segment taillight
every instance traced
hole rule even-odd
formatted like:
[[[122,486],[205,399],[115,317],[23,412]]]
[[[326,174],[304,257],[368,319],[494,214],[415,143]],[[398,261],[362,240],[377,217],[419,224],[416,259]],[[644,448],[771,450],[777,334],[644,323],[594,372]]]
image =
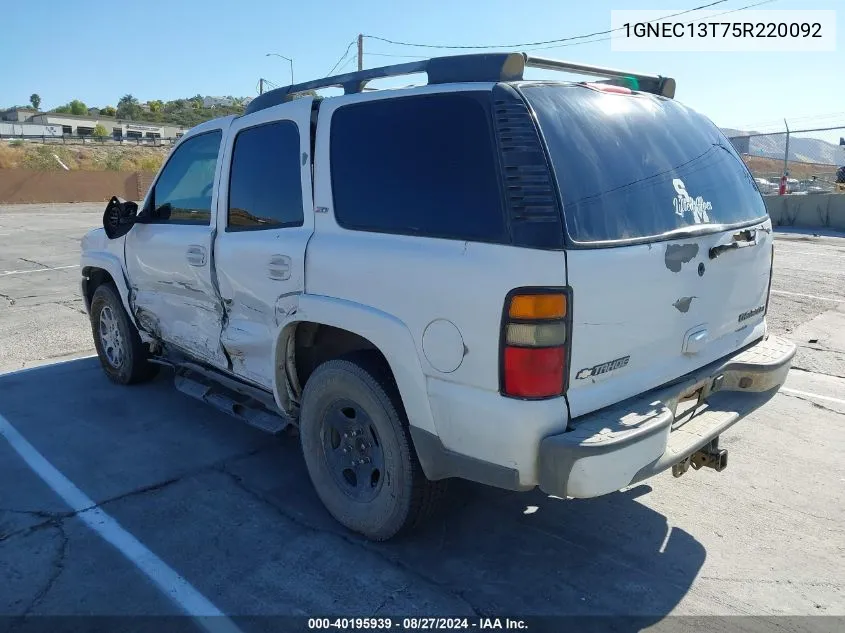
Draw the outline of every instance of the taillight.
[[[522,288],[511,292],[506,299],[503,314],[501,346],[501,391],[504,396],[529,399],[539,399],[560,396],[566,391],[568,351],[571,318],[571,294],[568,289]]]

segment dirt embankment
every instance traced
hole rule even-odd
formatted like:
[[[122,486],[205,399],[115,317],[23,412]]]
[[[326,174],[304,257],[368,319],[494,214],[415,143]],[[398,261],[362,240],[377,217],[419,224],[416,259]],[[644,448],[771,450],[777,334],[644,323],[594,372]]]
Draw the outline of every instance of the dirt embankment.
[[[141,200],[146,193],[155,174],[168,155],[169,147],[110,146],[45,144],[12,140],[0,143],[0,203],[104,202],[114,195],[131,200]]]
[[[64,171],[65,167],[71,171],[103,171],[124,172],[157,171],[167,156],[170,148],[166,147],[110,146],[45,144],[13,140],[0,143],[0,169],[25,169],[43,171]]]
[[[837,166],[833,165],[810,163],[806,163],[795,161],[789,161],[788,166],[790,177],[800,180],[809,179],[813,176],[828,179],[835,179],[835,175],[837,170]],[[754,156],[744,155],[743,159],[750,169],[755,175],[764,174],[778,174],[782,173],[784,165],[783,160]]]

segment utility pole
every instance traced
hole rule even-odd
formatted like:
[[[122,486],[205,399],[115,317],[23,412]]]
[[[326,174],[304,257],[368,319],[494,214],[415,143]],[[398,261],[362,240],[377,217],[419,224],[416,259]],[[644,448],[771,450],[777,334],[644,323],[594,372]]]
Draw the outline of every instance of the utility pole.
[[[260,78],[259,83],[259,94],[263,94],[264,90],[264,79],[262,78]]]
[[[357,48],[358,54],[357,58],[358,64],[358,69],[359,71],[363,70],[363,35],[359,33],[357,41]]]

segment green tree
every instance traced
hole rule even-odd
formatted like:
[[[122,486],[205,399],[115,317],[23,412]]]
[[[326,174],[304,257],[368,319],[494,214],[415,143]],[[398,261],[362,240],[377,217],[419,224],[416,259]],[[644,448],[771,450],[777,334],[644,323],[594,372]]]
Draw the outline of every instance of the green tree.
[[[116,116],[116,109],[112,106],[105,106],[100,110],[100,114],[104,116],[107,116],[112,117]]]
[[[142,112],[137,98],[130,94],[127,94],[119,99],[116,112],[118,117],[120,118],[133,120],[138,118],[140,112]]]
[[[67,104],[70,109],[70,113],[76,115],[85,115],[88,113],[88,109],[85,103],[77,99],[76,99]]]
[[[71,109],[68,103],[65,105],[54,108],[53,112],[58,113],[66,114],[70,114],[71,113]]]
[[[148,102],[149,108],[150,108],[150,112],[154,113],[158,113],[162,111],[164,103],[160,100],[153,100]]]
[[[95,127],[93,135],[100,138],[107,137],[108,135],[108,131],[104,125],[98,123]]]
[[[33,93],[30,97],[30,102],[32,106],[35,110],[39,110],[40,105],[41,101],[41,97],[36,93]]]

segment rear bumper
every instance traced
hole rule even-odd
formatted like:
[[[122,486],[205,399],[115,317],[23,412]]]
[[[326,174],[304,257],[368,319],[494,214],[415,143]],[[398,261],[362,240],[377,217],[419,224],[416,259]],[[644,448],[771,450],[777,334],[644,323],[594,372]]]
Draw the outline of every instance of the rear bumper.
[[[540,443],[538,479],[540,488],[548,494],[585,498],[606,494],[651,477],[692,455],[735,423],[768,401],[785,381],[796,347],[786,339],[770,336],[747,348],[700,369],[673,385],[658,389],[578,419],[573,430],[544,438]],[[690,411],[680,412],[678,404],[694,397],[699,403]]]

